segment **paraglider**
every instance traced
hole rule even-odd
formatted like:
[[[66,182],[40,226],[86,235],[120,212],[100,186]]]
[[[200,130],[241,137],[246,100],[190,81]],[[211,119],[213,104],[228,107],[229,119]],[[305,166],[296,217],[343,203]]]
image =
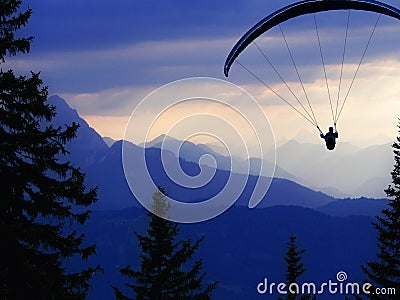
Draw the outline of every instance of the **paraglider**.
[[[336,130],[336,125],[353,84],[379,21],[380,15],[385,15],[400,20],[400,10],[392,6],[385,3],[373,0],[304,0],[284,7],[270,14],[258,22],[244,34],[234,46],[230,52],[224,64],[224,73],[227,78],[232,65],[235,61],[246,71],[266,87],[314,126],[318,129],[321,138],[325,140],[328,150],[334,150],[338,134]],[[337,11],[339,10],[347,10],[349,18],[351,10],[364,11],[377,13],[378,17],[369,37],[354,75],[340,107],[339,106],[339,93],[338,94],[336,109],[334,109],[330,91],[329,90],[327,74],[325,66],[315,13],[331,11]],[[325,79],[332,115],[332,119],[335,129],[331,128],[327,134],[323,134],[319,126],[299,73],[295,64],[293,56],[280,25],[282,23],[291,19],[310,14],[314,14],[314,20],[317,33],[319,46]],[[296,70],[299,81],[302,86],[308,106],[303,105],[280,74],[257,44],[255,40],[263,34],[276,26],[281,30],[283,38],[289,51],[290,57]],[[262,55],[299,103],[300,107],[296,107],[290,103],[275,90],[251,70],[239,62],[236,58],[252,43]],[[340,75],[339,91],[342,78],[345,50],[347,39],[347,35],[349,24],[348,19],[343,51],[342,69]]]
[[[320,136],[322,138],[325,140],[326,146],[328,150],[334,150],[336,144],[336,140],[338,137],[338,133],[335,129],[335,133],[333,127],[329,127],[329,131],[325,134],[321,133]]]

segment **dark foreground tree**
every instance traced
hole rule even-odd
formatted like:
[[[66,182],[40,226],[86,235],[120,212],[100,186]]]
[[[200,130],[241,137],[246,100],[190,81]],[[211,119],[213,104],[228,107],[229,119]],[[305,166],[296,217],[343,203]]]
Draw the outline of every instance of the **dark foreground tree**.
[[[113,287],[117,299],[159,300],[174,299],[210,299],[212,291],[216,288],[218,282],[210,283],[204,287],[205,274],[202,270],[202,259],[197,260],[190,268],[187,263],[192,257],[203,239],[203,237],[195,242],[188,240],[177,241],[176,237],[179,231],[178,224],[159,217],[149,211],[148,215],[150,219],[147,235],[141,235],[135,232],[142,250],[141,255],[141,267],[139,271],[133,271],[130,265],[120,270],[121,274],[131,279],[131,282],[124,284],[132,290],[132,296],[126,296],[120,289]],[[158,215],[167,216],[169,207],[163,190],[159,189],[152,197],[154,201],[153,209]]]
[[[300,283],[298,281],[301,276],[306,270],[304,263],[302,261],[302,254],[306,251],[303,249],[299,249],[296,243],[296,236],[292,234],[289,239],[289,241],[287,244],[287,250],[286,255],[284,259],[287,265],[286,273],[285,278],[287,285],[288,291],[287,295],[285,299],[291,300],[300,299],[311,299],[310,295],[303,295],[300,297],[297,295],[302,292],[301,288],[296,292],[296,286],[289,287],[293,283],[299,284],[297,285],[300,286]],[[316,299],[315,296],[312,299]]]
[[[63,261],[75,256],[85,259],[95,252],[94,246],[83,246],[83,234],[78,233],[72,226],[84,223],[90,212],[85,208],[96,200],[96,189],[86,190],[84,183],[84,175],[63,158],[66,153],[65,144],[75,137],[78,126],[74,123],[64,128],[51,126],[50,122],[55,114],[55,109],[46,103],[48,94],[38,74],[31,73],[30,76],[16,76],[12,70],[4,72],[1,67],[0,74],[0,232],[1,243],[0,252],[0,299],[84,299],[89,287],[89,280],[98,268],[88,268],[78,271],[68,272],[63,265]],[[7,55],[15,55],[19,52],[28,52],[32,38],[16,38],[15,33],[26,24],[31,14],[30,8],[20,13],[21,1],[14,0],[0,0],[0,68]]]
[[[394,169],[391,173],[392,177],[392,184],[385,191],[389,199],[388,207],[382,211],[382,215],[377,217],[377,221],[372,224],[377,231],[377,241],[378,251],[376,260],[368,263],[362,269],[368,278],[366,281],[375,287],[370,288],[371,294],[367,296],[371,299],[395,299],[400,293],[400,135],[392,146],[395,159]],[[372,294],[376,288],[384,288],[385,294]],[[393,287],[397,295],[389,294],[394,292]]]

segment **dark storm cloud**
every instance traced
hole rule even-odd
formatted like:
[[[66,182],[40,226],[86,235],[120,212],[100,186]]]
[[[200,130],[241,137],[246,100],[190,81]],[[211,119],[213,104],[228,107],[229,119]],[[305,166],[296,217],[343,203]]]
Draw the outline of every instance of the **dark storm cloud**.
[[[94,49],[101,47],[107,47],[135,42],[178,39],[199,38],[236,35],[264,14],[259,11],[268,12],[289,1],[279,1],[280,3],[253,1],[184,1],[180,0],[164,1],[155,0],[137,1],[86,0],[82,1],[72,0],[68,1],[56,0],[35,1],[31,0],[27,2],[34,12],[29,27],[37,38],[37,47],[42,50],[57,50]]]
[[[158,86],[177,79],[193,76],[210,76],[223,78],[222,69],[225,58],[234,43],[255,23],[276,9],[293,2],[285,0],[263,1],[216,1],[212,0],[194,1],[173,0],[169,1],[149,0],[144,1],[80,0],[47,0],[37,1],[31,0],[26,2],[33,10],[33,15],[25,31],[35,36],[31,54],[10,61],[22,69],[28,67],[36,71],[41,70],[45,81],[54,93],[91,93],[112,88],[148,85]],[[294,49],[297,62],[301,65],[311,65],[319,63],[319,53],[316,47],[310,51],[308,45],[316,43],[315,32],[310,31],[310,18],[299,18],[284,24],[290,44]],[[344,33],[344,19],[322,17],[318,19],[321,29],[321,33],[325,31],[325,40],[322,40],[327,63],[340,63],[340,50]],[[358,36],[358,28],[365,28],[363,40],[352,46],[354,51],[348,51],[352,63],[360,56],[360,49],[368,38],[373,20],[369,14],[356,13],[352,16],[351,30]],[[398,31],[384,29],[375,37],[379,42],[369,49],[370,58],[376,56],[380,53],[393,51],[390,35],[398,35]],[[279,46],[274,44],[268,49],[284,71],[290,67],[291,62],[281,41]],[[312,80],[315,76],[314,68],[310,67],[303,72]],[[300,36],[296,33],[312,32],[308,35]],[[386,3],[397,4],[395,0]],[[276,31],[270,34],[276,37]]]
[[[87,0],[83,1],[75,0],[51,0],[35,1],[31,0],[26,2],[34,12],[28,28],[36,37],[35,47],[43,51],[87,49],[95,49],[145,41],[156,41],[195,38],[238,37],[259,20],[275,10],[292,2],[287,0],[263,1],[252,0],[248,1],[215,1],[211,0],[195,1],[174,0],[164,1],[155,0],[137,1],[125,0],[121,1],[105,0]],[[362,26],[364,22],[362,16],[354,21],[354,26]],[[334,19],[328,19],[329,26],[336,26]],[[297,28],[302,24],[294,23]],[[397,3],[393,0],[387,3]]]

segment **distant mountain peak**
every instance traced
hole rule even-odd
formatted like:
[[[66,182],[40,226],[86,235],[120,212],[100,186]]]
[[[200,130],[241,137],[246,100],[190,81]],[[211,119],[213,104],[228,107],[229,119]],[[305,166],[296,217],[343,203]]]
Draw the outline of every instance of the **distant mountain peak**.
[[[110,147],[117,141],[109,137],[102,137],[104,142]]]
[[[47,100],[47,103],[55,107],[56,108],[57,116],[52,120],[59,124],[56,125],[62,125],[69,124],[74,121],[82,126],[89,126],[86,121],[82,119],[79,115],[77,111],[69,106],[65,99],[62,98],[57,95],[52,95],[54,96],[50,96]]]
[[[161,135],[153,139],[153,140],[140,143],[139,146],[146,146],[148,148],[154,147],[159,144],[167,140],[176,140],[170,137],[165,134],[161,134]]]
[[[107,145],[99,134],[92,128],[89,125],[85,120],[81,118],[76,110],[70,107],[64,99],[57,95],[53,95],[47,99],[47,103],[55,107],[56,113],[55,117],[50,122],[55,126],[59,126],[64,127],[74,122],[80,125],[77,132],[77,137],[67,144],[67,148],[71,154],[68,158],[73,162],[85,167],[92,162],[96,154],[108,148]]]
[[[165,134],[161,134],[161,135],[157,137],[152,140],[145,143],[142,143],[138,145],[141,146],[146,146],[146,148],[151,148],[155,147],[157,148],[161,148],[161,144],[162,145],[168,149],[172,148],[176,148],[179,144],[179,148],[185,146],[183,145],[190,146],[188,145],[196,147],[197,145],[187,140],[183,141],[180,140],[176,138],[169,136]]]
[[[57,106],[57,108],[73,109],[67,104],[66,100],[57,95],[51,95],[47,100],[47,101],[49,104]]]

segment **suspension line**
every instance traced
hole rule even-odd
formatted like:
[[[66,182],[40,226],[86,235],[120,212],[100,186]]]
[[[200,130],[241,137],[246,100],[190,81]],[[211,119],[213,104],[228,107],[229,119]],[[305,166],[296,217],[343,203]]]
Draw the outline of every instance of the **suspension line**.
[[[280,30],[283,38],[285,42],[287,50],[288,50],[291,60],[295,70],[300,83],[301,83],[302,88],[306,99],[310,108],[312,116],[313,116],[314,123],[318,126],[318,123],[313,110],[307,94],[305,88],[298,70],[293,56],[290,48],[287,41],[284,33],[282,29],[281,25],[279,25]]]
[[[237,60],[236,61],[237,63],[252,76],[267,88],[272,92],[279,98],[287,104],[294,110],[299,114],[306,120],[314,126],[318,127],[319,129],[318,124],[316,124],[313,120],[309,118],[304,114],[300,111],[288,101],[284,98],[270,86],[265,82],[258,76],[248,68],[241,63]]]
[[[279,72],[266,55],[254,40],[253,42],[254,44],[258,50],[277,75],[280,79],[285,85],[290,92],[297,101],[309,118],[310,119],[314,121],[316,124],[316,120],[314,120],[303,104],[290,87],[286,81],[281,75]]]
[[[362,56],[358,65],[355,73],[353,77],[349,88],[346,94],[346,96],[342,105],[341,106],[339,113],[335,121],[336,124],[340,116],[344,106],[348,98],[348,96],[353,85],[359,70],[364,58],[371,41],[376,29],[381,16],[382,15],[379,15],[376,21],[370,36],[363,52]]]
[[[335,122],[335,117],[333,111],[332,101],[329,86],[328,81],[325,64],[322,49],[319,33],[318,27],[315,14],[313,14],[313,17],[316,31],[318,42],[321,60],[323,68],[325,79],[326,87],[328,95],[331,110],[332,118],[333,122]]]
[[[337,97],[336,101],[335,116],[334,120],[335,122],[335,127],[338,116],[338,112],[339,102],[340,97],[341,89],[343,74],[344,64],[346,52],[348,35],[349,26],[350,18],[350,10],[348,10],[347,21],[345,37],[344,43],[343,50],[342,58],[340,75],[339,82]]]

